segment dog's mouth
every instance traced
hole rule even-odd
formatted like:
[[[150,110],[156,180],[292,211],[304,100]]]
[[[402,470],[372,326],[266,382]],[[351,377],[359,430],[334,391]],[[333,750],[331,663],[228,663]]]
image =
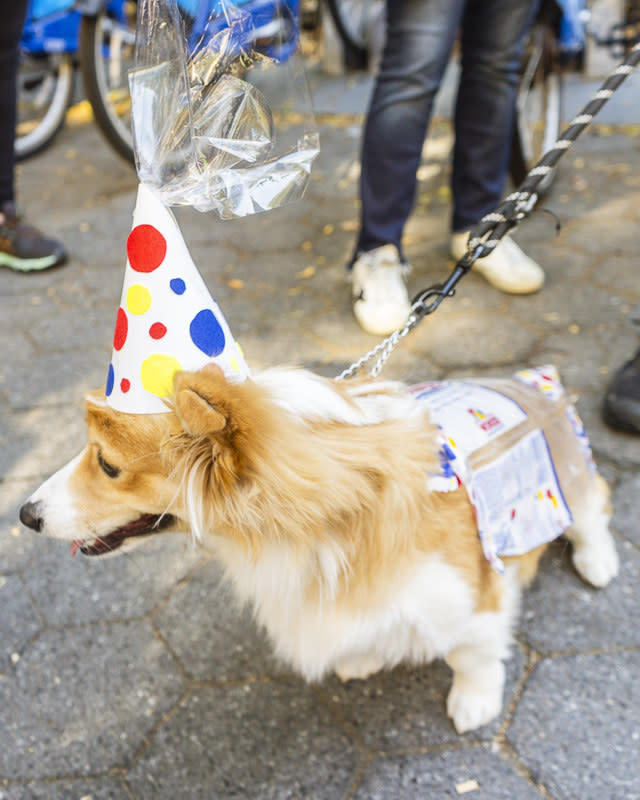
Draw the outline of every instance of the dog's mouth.
[[[172,515],[166,514],[161,515],[145,514],[108,534],[91,540],[74,540],[71,544],[71,555],[74,556],[78,550],[84,555],[91,556],[98,556],[115,551],[128,539],[150,535],[166,529],[175,523],[176,519]]]

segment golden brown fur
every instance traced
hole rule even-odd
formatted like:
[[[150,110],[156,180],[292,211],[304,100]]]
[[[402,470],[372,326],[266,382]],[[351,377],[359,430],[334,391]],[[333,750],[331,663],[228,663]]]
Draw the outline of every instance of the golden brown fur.
[[[288,416],[260,386],[250,381],[240,384],[229,383],[218,369],[205,370],[177,375],[172,415],[126,415],[90,398],[86,404],[91,447],[73,478],[74,486],[81,490],[93,515],[121,506],[158,513],[168,510],[188,523],[180,494],[180,476],[193,473],[201,503],[199,527],[240,541],[254,560],[266,541],[285,541],[301,551],[326,537],[338,542],[350,568],[341,575],[339,592],[345,602],[356,605],[377,601],[379,574],[392,564],[399,573],[426,552],[440,552],[444,560],[462,571],[474,595],[476,611],[494,610],[499,606],[502,582],[484,556],[467,493],[462,486],[456,493],[438,493],[427,490],[425,476],[438,470],[434,428],[427,423],[417,432],[399,419],[359,428],[351,426],[346,437],[343,423],[323,420],[309,421]],[[523,585],[532,581],[545,546],[507,561],[518,564]],[[116,483],[103,476],[95,456],[99,448],[108,462],[121,466],[122,474]],[[372,394],[381,391],[372,383]]]
[[[192,474],[195,464],[200,485],[196,493],[204,499],[200,527],[240,540],[254,560],[266,541],[285,541],[300,551],[315,546],[319,540],[330,537],[344,554],[349,568],[341,575],[337,595],[350,605],[375,604],[381,591],[380,574],[391,570],[400,573],[425,553],[440,552],[444,560],[460,569],[472,590],[478,610],[495,610],[499,603],[501,581],[484,557],[467,494],[463,487],[454,493],[440,494],[427,490],[425,476],[439,468],[434,428],[427,423],[418,431],[408,428],[402,420],[390,420],[373,426],[351,427],[346,437],[343,424],[335,421],[306,421],[288,416],[254,383],[229,384],[217,370],[206,370],[199,373],[182,373],[176,380],[175,411],[186,432],[168,437],[161,447],[168,475]]]
[[[178,374],[166,414],[130,415],[112,410],[99,392],[87,397],[88,445],[80,456],[49,479],[23,508],[25,524],[59,538],[73,538],[72,550],[98,556],[162,529],[187,530],[213,549],[242,598],[251,602],[280,654],[307,677],[316,678],[333,668],[343,677],[359,677],[402,660],[415,662],[443,656],[455,671],[447,708],[459,731],[488,722],[499,711],[510,628],[518,606],[518,586],[532,580],[544,547],[507,561],[506,576],[496,573],[485,557],[466,489],[440,493],[430,489],[429,475],[439,472],[439,443],[426,409],[397,384],[366,382],[344,386],[301,371],[276,371],[239,384],[230,383],[216,366]],[[603,480],[590,472],[562,405],[553,406],[535,390],[503,380],[495,387],[517,401],[530,415],[522,430],[533,424],[544,428],[576,524],[567,534],[574,545],[574,562],[584,578],[603,586],[617,572],[617,558],[607,526],[608,494]],[[491,454],[481,449],[474,454],[479,464]]]

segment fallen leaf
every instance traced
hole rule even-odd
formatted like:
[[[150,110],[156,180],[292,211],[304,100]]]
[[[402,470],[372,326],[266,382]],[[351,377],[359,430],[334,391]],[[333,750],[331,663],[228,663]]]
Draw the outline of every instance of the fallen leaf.
[[[455,787],[457,794],[465,794],[469,792],[475,791],[481,789],[478,783],[475,779],[471,779],[458,784]]]

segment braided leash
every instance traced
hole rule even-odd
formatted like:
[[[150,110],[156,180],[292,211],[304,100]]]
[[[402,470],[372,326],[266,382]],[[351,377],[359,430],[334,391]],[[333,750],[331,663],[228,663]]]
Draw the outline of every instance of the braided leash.
[[[474,253],[474,259],[483,257],[492,252],[506,232],[529,214],[532,206],[531,201],[539,184],[554,168],[576,139],[592,121],[594,117],[640,61],[640,42],[634,46],[625,62],[615,69],[580,113],[572,121],[556,142],[543,156],[527,175],[518,189],[507,197],[495,211],[486,215],[470,232],[468,250]]]
[[[504,200],[496,210],[484,216],[470,231],[467,251],[457,263],[445,283],[432,286],[420,292],[414,297],[406,323],[336,377],[338,381],[354,376],[377,356],[377,360],[368,373],[373,377],[377,376],[394,348],[426,316],[434,312],[445,297],[453,297],[458,280],[471,269],[475,261],[488,255],[492,252],[506,233],[529,215],[535,205],[536,189],[543,180],[555,167],[567,151],[621,84],[640,62],[640,42],[633,47],[625,61],[612,72],[587,104],[562,133],[556,142],[529,172],[519,187]]]

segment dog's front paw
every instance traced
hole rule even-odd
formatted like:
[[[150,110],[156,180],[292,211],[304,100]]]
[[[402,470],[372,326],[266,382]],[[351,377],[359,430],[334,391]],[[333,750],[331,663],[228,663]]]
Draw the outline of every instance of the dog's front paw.
[[[587,544],[574,546],[573,561],[575,567],[583,579],[595,587],[603,589],[619,572],[619,560],[614,541],[611,534],[607,532],[606,536],[601,537],[597,543],[590,542]]]
[[[462,687],[454,681],[447,700],[447,714],[452,720],[457,732],[461,734],[487,724],[500,714],[502,707],[502,689],[483,689],[475,690],[471,687]]]
[[[383,661],[378,656],[367,656],[355,657],[351,659],[342,661],[335,669],[336,674],[342,682],[357,679],[365,679],[370,675],[380,671],[384,665]]]
[[[502,707],[502,700],[505,676],[505,666],[499,659],[487,661],[483,664],[478,663],[475,668],[464,671],[455,665],[465,658],[455,652],[448,656],[447,660],[454,670],[452,687],[447,698],[447,713],[452,720],[458,733],[465,733],[488,723],[500,714]],[[467,660],[471,654],[467,651]]]

